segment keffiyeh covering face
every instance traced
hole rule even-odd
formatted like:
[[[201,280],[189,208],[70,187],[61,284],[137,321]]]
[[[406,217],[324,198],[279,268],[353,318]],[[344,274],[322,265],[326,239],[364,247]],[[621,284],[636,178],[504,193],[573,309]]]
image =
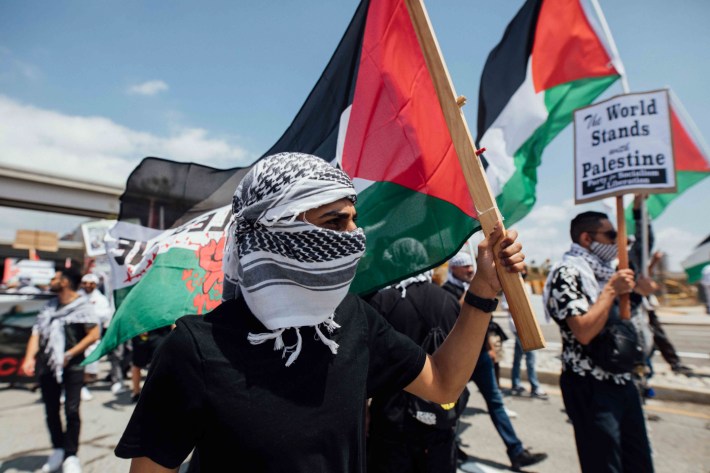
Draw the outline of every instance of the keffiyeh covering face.
[[[302,342],[299,327],[314,326],[319,338],[335,354],[339,345],[322,334],[321,323],[329,333],[339,327],[334,320],[334,311],[344,298],[355,275],[357,264],[365,249],[365,236],[361,229],[350,232],[342,232],[321,228],[296,218],[303,212],[346,198],[355,202],[356,192],[349,177],[320,158],[300,153],[280,153],[259,161],[242,180],[233,197],[233,213],[224,254],[224,299],[235,298],[241,293],[250,309],[270,333],[249,334],[249,340],[253,345],[274,339],[274,350],[283,350],[283,356],[290,355],[285,365],[293,363],[300,352]],[[285,329],[295,329],[298,342],[292,346],[284,346],[282,335]]]

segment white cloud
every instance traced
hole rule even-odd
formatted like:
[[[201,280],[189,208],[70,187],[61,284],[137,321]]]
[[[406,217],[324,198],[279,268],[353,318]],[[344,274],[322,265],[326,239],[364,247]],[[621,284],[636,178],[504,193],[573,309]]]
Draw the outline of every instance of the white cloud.
[[[73,116],[20,103],[0,94],[0,115],[3,119],[3,125],[0,129],[0,165],[28,169],[51,175],[60,175],[123,186],[128,175],[145,156],[153,156],[180,161],[194,162],[219,168],[247,165],[256,158],[245,150],[225,139],[212,137],[206,130],[198,128],[181,128],[171,132],[169,136],[160,136],[127,128],[103,117]]]
[[[161,92],[167,91],[169,88],[168,84],[161,80],[153,80],[130,86],[127,90],[128,95],[135,95],[152,96],[157,94]]]

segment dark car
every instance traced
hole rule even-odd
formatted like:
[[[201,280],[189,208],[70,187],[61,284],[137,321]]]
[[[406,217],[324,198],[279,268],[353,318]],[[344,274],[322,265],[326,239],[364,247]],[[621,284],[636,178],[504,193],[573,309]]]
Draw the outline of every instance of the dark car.
[[[34,294],[30,295],[14,294],[0,294],[0,382],[7,383],[30,382],[35,381],[34,377],[23,376],[17,375],[24,357],[26,347],[39,310],[46,304],[48,300],[55,296],[51,294]]]

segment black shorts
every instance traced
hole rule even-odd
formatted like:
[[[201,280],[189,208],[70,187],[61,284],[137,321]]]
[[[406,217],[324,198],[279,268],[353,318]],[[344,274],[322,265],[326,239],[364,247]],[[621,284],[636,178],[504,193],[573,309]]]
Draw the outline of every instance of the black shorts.
[[[141,368],[147,368],[152,360],[155,351],[163,340],[165,336],[156,336],[152,334],[146,338],[139,335],[132,339],[133,350],[132,353],[132,365]]]

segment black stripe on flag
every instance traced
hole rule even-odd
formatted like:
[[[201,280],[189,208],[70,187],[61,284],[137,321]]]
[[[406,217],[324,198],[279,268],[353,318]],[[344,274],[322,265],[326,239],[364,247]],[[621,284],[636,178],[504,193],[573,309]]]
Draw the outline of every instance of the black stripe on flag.
[[[120,220],[138,221],[141,225],[156,228],[167,228],[181,224],[210,210],[230,204],[235,188],[252,166],[222,170],[191,163],[183,163],[157,158],[145,158],[130,175],[121,201]],[[359,65],[361,48],[369,4],[369,0],[363,0],[358,7],[344,35],[325,69],[291,124],[273,146],[259,158],[286,151],[312,154],[330,161],[335,157],[339,125],[341,114],[352,104]]]
[[[489,55],[485,64],[480,82],[478,111],[477,134],[477,142],[480,146],[480,141],[484,133],[498,117],[513,95],[519,88],[525,80],[528,61],[531,54],[534,41],[534,36],[542,0],[528,0],[519,11],[507,27],[501,40]]]

